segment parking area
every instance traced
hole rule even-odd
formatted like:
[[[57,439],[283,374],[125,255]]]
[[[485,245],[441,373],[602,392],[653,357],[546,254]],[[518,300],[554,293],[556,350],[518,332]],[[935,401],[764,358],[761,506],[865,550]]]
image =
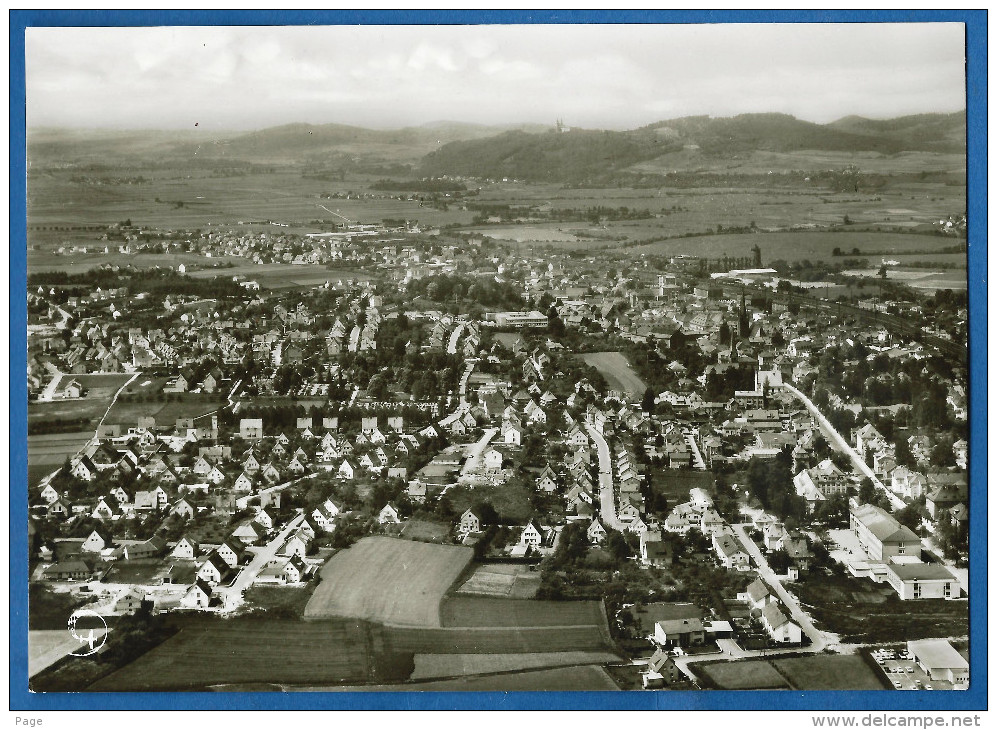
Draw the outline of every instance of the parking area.
[[[870,559],[854,531],[845,529],[829,530],[829,535],[831,543],[827,546],[831,557],[835,560],[846,565],[858,561],[866,561]]]
[[[873,659],[885,674],[887,679],[894,689],[903,690],[935,690],[952,689],[951,683],[940,681],[932,681],[928,676],[916,663],[911,655],[903,648],[897,649],[875,649],[870,652]]]

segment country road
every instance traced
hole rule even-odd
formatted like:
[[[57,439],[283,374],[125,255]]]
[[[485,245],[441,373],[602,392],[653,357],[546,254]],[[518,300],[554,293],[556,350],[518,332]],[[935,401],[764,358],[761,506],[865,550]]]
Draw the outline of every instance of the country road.
[[[134,381],[138,376],[142,374],[141,371],[136,371],[129,380],[124,383],[115,393],[108,406],[98,423],[93,435],[70,459],[74,459],[80,456],[96,437],[96,433],[103,424],[122,391]],[[44,477],[38,484],[38,489],[43,489],[49,484],[51,480],[60,471],[57,469]]]
[[[602,434],[593,427],[589,425],[586,427],[590,436],[597,446],[599,461],[600,507],[600,516],[605,526],[618,531],[624,531],[625,525],[619,520],[616,510],[611,457],[608,444]]]

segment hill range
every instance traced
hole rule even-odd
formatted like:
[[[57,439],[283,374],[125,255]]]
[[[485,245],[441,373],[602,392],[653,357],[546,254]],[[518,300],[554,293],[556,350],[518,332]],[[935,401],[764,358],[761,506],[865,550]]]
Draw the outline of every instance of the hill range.
[[[797,153],[803,151],[884,156],[915,152],[965,155],[967,118],[964,111],[948,114],[924,114],[881,120],[850,116],[825,125],[807,122],[786,114],[746,114],[724,118],[698,116],[669,120],[626,131],[572,129],[565,131],[539,125],[486,126],[453,122],[439,122],[416,127],[382,130],[335,124],[290,124],[251,132],[66,130],[47,128],[28,131],[28,155],[33,165],[104,164],[157,161],[164,163],[334,165],[346,168],[395,166],[425,177],[446,175],[565,182],[611,179],[636,165],[652,165],[659,160],[676,160],[686,170],[716,160],[737,160],[753,153]]]

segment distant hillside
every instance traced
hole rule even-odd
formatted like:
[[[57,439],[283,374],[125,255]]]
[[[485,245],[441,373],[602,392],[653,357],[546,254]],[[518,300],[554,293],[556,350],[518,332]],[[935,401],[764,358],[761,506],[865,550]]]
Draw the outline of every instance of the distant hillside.
[[[427,175],[453,174],[495,178],[507,177],[531,180],[577,182],[607,180],[630,166],[683,150],[695,150],[697,156],[724,158],[760,151],[781,153],[808,150],[832,152],[896,154],[905,151],[964,152],[965,136],[959,139],[960,115],[930,115],[878,122],[853,117],[828,125],[813,124],[784,114],[746,114],[728,118],[688,117],[655,123],[636,130],[620,132],[574,130],[564,134],[549,132],[541,134],[509,133],[490,138],[451,143],[426,156],[420,170]]]
[[[565,133],[550,131],[540,134],[510,132],[482,140],[471,140],[451,143],[426,156],[419,170],[426,175],[448,174],[492,178],[512,178],[543,181],[595,181],[606,179],[638,162],[653,158],[680,147],[674,141],[645,130],[622,132],[581,130],[575,129]]]
[[[966,113],[963,111],[950,114],[921,114],[883,120],[877,120],[856,116],[849,116],[831,123],[829,127],[841,131],[869,136],[878,136],[896,140],[905,144],[915,144],[922,149],[931,149],[935,151],[960,152],[965,150],[966,140]]]
[[[222,132],[202,130],[165,131],[129,131],[46,129],[31,130],[28,135],[29,159],[54,163],[87,160],[96,160],[120,162],[145,158],[178,160],[199,158],[224,159],[253,163],[310,163],[344,155],[356,159],[413,164],[443,144],[461,140],[491,137],[513,128],[540,131],[544,127],[536,125],[486,126],[447,121],[441,121],[416,127],[382,130],[337,124],[290,124],[249,132]]]
[[[101,163],[212,164],[246,163],[303,165],[434,176],[449,174],[497,179],[505,178],[572,183],[606,183],[622,179],[642,165],[648,173],[666,159],[667,167],[708,168],[710,161],[740,160],[753,153],[781,154],[804,151],[891,155],[906,151],[965,153],[965,112],[953,114],[926,114],[881,121],[851,116],[823,126],[782,114],[745,114],[727,118],[691,117],[662,121],[629,132],[576,129],[561,133],[537,124],[494,126],[442,121],[415,127],[383,130],[336,124],[291,124],[250,132],[222,132],[193,129],[180,131],[121,131],[44,129],[28,130],[28,156],[32,164]]]

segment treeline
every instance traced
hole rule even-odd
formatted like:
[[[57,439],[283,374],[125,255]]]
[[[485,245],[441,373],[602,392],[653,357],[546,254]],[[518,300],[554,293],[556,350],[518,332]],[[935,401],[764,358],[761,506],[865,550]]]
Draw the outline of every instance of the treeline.
[[[522,297],[516,287],[507,282],[498,282],[491,278],[481,278],[464,276],[456,274],[439,274],[411,281],[408,285],[407,293],[410,299],[419,295],[435,302],[458,301],[465,300],[485,307],[520,310],[524,303]]]
[[[232,297],[241,295],[246,291],[229,277],[217,277],[210,279],[195,279],[168,269],[147,269],[137,270],[126,267],[116,271],[105,266],[76,274],[60,271],[39,272],[28,276],[28,287],[57,285],[62,286],[83,286],[109,288],[128,286],[133,291],[143,291],[155,296],[180,295],[197,296],[207,298]]]
[[[429,179],[400,181],[387,179],[382,179],[371,185],[369,189],[381,191],[445,192],[466,191],[468,186],[461,182],[440,178],[427,178]]]

